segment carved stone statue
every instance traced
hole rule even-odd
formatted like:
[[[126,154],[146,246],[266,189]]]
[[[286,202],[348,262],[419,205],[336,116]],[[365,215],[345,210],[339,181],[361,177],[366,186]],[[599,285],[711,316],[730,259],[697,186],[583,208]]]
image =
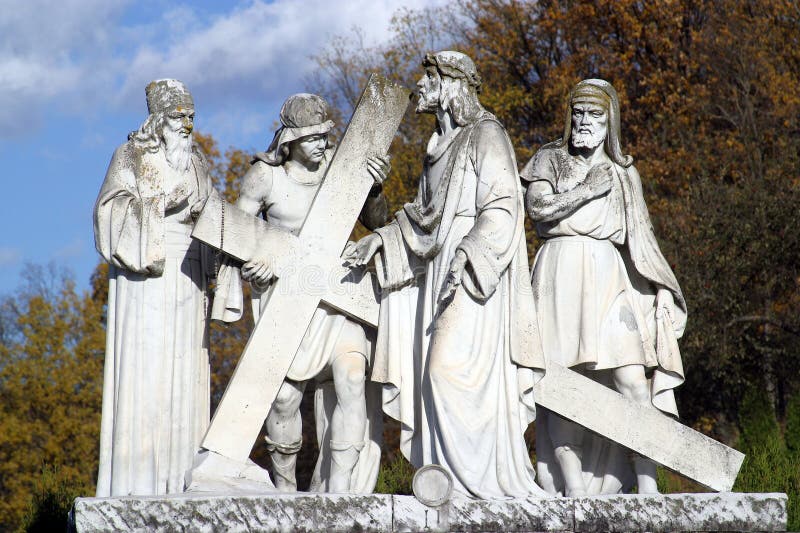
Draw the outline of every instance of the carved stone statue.
[[[522,180],[527,183],[526,210],[536,224],[537,235],[544,241],[534,261],[532,285],[544,351],[548,359],[592,377],[637,402],[677,416],[673,390],[685,380],[676,339],[680,337],[686,324],[686,304],[673,272],[660,252],[643,198],[641,182],[631,156],[624,155],[620,142],[619,97],[607,81],[591,79],[578,83],[569,95],[563,138],[542,147],[522,171]],[[640,493],[657,492],[654,463],[640,456],[629,457],[623,450],[546,411],[537,421],[537,453],[539,481],[547,491],[571,496],[620,492],[636,484]]]
[[[498,498],[541,494],[522,434],[534,417],[533,384],[544,368],[527,280],[527,260],[523,226],[524,212],[514,153],[504,127],[480,105],[478,97],[481,81],[473,61],[461,52],[443,51],[424,58],[417,112],[435,114],[438,126],[429,140],[417,197],[398,212],[394,221],[345,250],[344,258],[360,266],[375,256],[382,295],[373,379],[384,381],[384,410],[402,423],[401,450],[415,467],[431,464],[440,465],[452,474],[455,491],[477,498]]]
[[[300,404],[306,384],[312,379],[317,381],[316,409],[320,454],[311,489],[319,491],[369,493],[374,489],[379,465],[382,426],[379,400],[376,395],[372,410],[379,416],[367,418],[365,375],[373,352],[373,341],[362,325],[326,306],[321,306],[316,311],[290,369],[266,420],[267,445],[271,456],[275,487],[282,491],[296,491],[295,467],[302,436]],[[280,112],[281,125],[267,151],[256,154],[250,169],[244,177],[240,196],[235,206],[248,213],[262,215],[272,225],[295,234],[299,233],[334,153],[327,134],[335,124],[328,118],[327,104],[320,96],[309,94],[296,94],[287,99]],[[253,310],[257,322],[273,288],[272,250],[263,250],[261,256],[245,263],[241,269],[241,277],[250,282],[254,290]],[[221,271],[212,316],[229,321],[240,318],[242,300],[238,268],[226,265]],[[388,169],[388,161],[382,158],[370,158],[367,165],[376,182],[362,212],[361,221],[371,229],[385,222],[387,214],[386,201],[380,191]]]
[[[209,375],[205,289],[208,267],[205,247],[190,237],[194,217],[213,190],[205,161],[192,142],[194,104],[188,89],[179,81],[166,79],[151,82],[146,88],[149,117],[113,155],[93,212],[96,248],[109,264],[109,292],[99,468],[97,496],[179,493],[184,489],[184,473],[189,467],[209,421]]]

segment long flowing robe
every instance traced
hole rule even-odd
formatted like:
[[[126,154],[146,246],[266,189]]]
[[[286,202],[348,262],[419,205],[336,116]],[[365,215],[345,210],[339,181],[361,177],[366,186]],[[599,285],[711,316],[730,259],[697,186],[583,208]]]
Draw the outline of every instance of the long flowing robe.
[[[536,311],[545,352],[550,359],[587,375],[612,388],[611,369],[634,364],[644,365],[650,375],[652,405],[669,415],[678,416],[673,389],[685,381],[677,341],[686,324],[686,304],[674,275],[657,244],[642,193],[640,178],[635,168],[613,164],[614,179],[609,193],[589,201],[562,218],[537,223],[537,233],[544,241],[535,258],[532,275]],[[628,489],[635,481],[626,452],[606,440],[586,433],[582,443],[582,463],[588,493],[613,493]],[[526,166],[521,175],[525,182],[547,182],[554,193],[565,193],[583,180],[587,169],[578,171],[565,147],[550,143],[543,147]],[[540,484],[551,493],[563,492],[563,480],[553,453],[553,444],[548,435],[546,420],[549,413],[537,420],[537,459]],[[655,300],[658,289],[666,289],[673,296],[673,304],[663,313],[656,310]]]
[[[523,223],[524,216],[514,154],[506,132],[491,114],[482,111],[476,121],[459,129],[449,138],[431,137],[417,198],[398,212],[394,223],[378,230],[384,244],[376,261],[382,294],[373,378],[384,383],[384,412],[401,422],[401,451],[416,468],[430,463],[444,466],[452,475],[456,492],[479,498],[502,498],[541,494],[522,434],[535,416],[533,384],[542,377],[545,365],[540,346],[529,285]],[[440,312],[435,306],[456,251],[463,250],[468,258],[465,273],[452,301]]]
[[[213,192],[205,161],[199,155],[193,154],[189,173],[180,174],[168,167],[163,151],[152,153],[137,148],[130,141],[115,150],[95,206],[94,229],[97,250],[110,264],[99,471],[96,496],[147,495],[183,492],[185,471],[189,469],[209,422],[209,372],[206,311],[206,249],[190,237],[192,226],[190,206]],[[176,181],[181,179],[192,192],[189,201],[173,208],[167,208],[165,191]]]
[[[320,306],[314,314],[287,374],[288,379],[298,382],[316,379],[315,404],[316,433],[320,450],[310,488],[315,492],[327,491],[331,461],[330,445],[331,437],[330,422],[337,402],[330,367],[335,357],[345,353],[361,353],[370,367],[373,350],[373,335],[366,332],[363,326],[329,307]],[[287,173],[284,167],[267,164],[267,156],[263,153],[257,154],[250,171],[244,179],[243,187],[249,187],[251,182],[260,181],[261,199],[261,212],[270,224],[298,235],[322,182],[326,167],[334,151],[329,148],[317,175],[320,179],[307,183],[301,183]],[[380,462],[382,435],[382,421],[379,402],[374,399],[373,385],[367,382],[367,422],[363,439],[364,445],[351,475],[351,493],[371,493],[376,485]],[[212,310],[212,318],[231,322],[241,318],[243,301],[239,268],[225,263],[221,269]],[[252,308],[256,325],[268,301],[273,285],[263,292],[253,290]],[[368,202],[361,218],[368,226],[372,221],[372,203]]]

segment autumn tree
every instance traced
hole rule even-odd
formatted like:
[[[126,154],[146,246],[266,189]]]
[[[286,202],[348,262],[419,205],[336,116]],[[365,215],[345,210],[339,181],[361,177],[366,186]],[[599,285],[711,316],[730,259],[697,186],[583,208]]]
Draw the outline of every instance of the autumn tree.
[[[14,295],[5,297],[0,304],[0,483],[0,530],[10,530],[18,526],[31,504],[31,496],[45,471],[56,482],[68,488],[72,496],[93,494],[97,474],[103,359],[105,349],[104,310],[107,283],[103,268],[98,268],[93,277],[90,291],[79,293],[72,278],[56,268],[28,265],[23,274],[23,283]]]

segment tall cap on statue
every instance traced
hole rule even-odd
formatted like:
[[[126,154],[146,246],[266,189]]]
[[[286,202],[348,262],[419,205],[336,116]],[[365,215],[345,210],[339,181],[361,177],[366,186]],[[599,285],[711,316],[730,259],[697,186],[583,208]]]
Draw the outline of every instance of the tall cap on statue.
[[[194,107],[193,98],[183,82],[173,79],[158,79],[150,82],[145,89],[148,111],[151,114],[159,112],[165,112],[173,109],[190,108]]]

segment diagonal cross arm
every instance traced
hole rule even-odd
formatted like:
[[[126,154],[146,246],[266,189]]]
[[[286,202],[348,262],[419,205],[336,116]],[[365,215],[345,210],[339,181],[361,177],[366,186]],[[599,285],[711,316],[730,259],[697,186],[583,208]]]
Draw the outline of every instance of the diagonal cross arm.
[[[534,387],[536,405],[546,408],[564,418],[573,421],[598,434],[658,463],[667,468],[717,491],[731,491],[744,458],[743,454],[689,427],[651,407],[642,406],[611,389],[580,374],[550,361],[544,378]]]
[[[410,91],[373,74],[359,101],[298,236],[294,239],[274,229],[270,237],[282,259],[276,270],[277,280],[264,310],[235,369],[202,443],[203,448],[243,463],[247,460],[266,416],[288,371],[314,313],[321,301],[327,301],[337,308],[348,307],[347,291],[329,289],[340,284],[342,277],[352,275],[342,267],[340,256],[373,183],[365,162],[369,156],[382,156],[386,153],[409,103]],[[220,230],[209,236],[201,236],[202,227],[199,223],[192,235],[213,245],[220,245]],[[222,213],[219,204],[204,207],[211,213]],[[236,237],[224,237],[226,243]]]
[[[626,447],[676,472],[717,491],[730,491],[743,461],[743,454],[712,439],[651,408],[641,406],[605,386],[567,368],[550,362],[545,377],[534,388],[536,404]],[[244,261],[254,256],[256,250],[265,248],[278,251],[286,257],[313,253],[303,248],[299,239],[288,233],[275,229],[263,220],[225,203],[224,226],[221,221],[223,205],[217,199],[215,204],[210,203],[196,224],[195,236],[215,247],[219,247],[220,228],[225,226],[224,252]],[[337,266],[332,269],[327,293],[322,298],[323,302],[366,324],[376,328],[379,309],[372,277],[368,272],[361,279],[344,267]]]
[[[275,258],[271,265],[279,278],[289,278],[296,269],[292,261],[301,256],[313,257],[317,252],[292,234],[270,224],[261,218],[245,212],[216,196],[211,196],[196,223],[192,235],[196,238],[234,258],[244,262],[256,257],[259,250],[269,250]],[[379,308],[376,281],[371,273],[363,269],[352,269],[339,262],[333,266],[326,277],[308,276],[300,290],[317,291],[325,304],[373,328],[377,327]]]

